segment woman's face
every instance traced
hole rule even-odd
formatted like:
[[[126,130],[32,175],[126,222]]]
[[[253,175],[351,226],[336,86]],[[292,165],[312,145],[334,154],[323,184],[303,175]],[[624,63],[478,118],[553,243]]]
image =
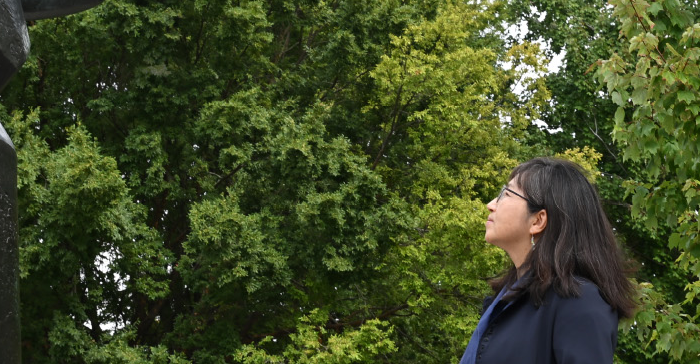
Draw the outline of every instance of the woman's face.
[[[512,179],[506,186],[510,191],[506,189],[502,190],[501,194],[488,203],[487,207],[490,213],[486,222],[486,227],[485,240],[490,243],[503,249],[510,253],[512,250],[530,246],[530,238],[531,214],[528,212],[527,201],[523,198],[524,194],[520,188],[515,183]]]

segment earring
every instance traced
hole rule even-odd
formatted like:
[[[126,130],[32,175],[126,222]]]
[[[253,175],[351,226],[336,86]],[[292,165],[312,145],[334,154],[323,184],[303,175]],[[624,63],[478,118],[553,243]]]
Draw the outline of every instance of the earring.
[[[531,244],[534,248],[535,243],[534,239],[534,235],[531,235]]]

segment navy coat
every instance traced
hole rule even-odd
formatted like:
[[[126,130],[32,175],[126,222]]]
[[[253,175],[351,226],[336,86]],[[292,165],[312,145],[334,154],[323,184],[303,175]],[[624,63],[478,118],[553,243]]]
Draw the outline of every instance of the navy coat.
[[[477,351],[476,364],[504,364],[508,363],[529,364],[601,364],[612,363],[617,340],[619,316],[602,298],[597,287],[587,280],[581,280],[580,296],[576,298],[561,298],[550,288],[545,296],[545,303],[538,308],[533,305],[527,294],[523,294],[494,317],[493,316],[480,341]],[[505,306],[506,302],[496,304]],[[500,311],[497,305],[495,311]]]

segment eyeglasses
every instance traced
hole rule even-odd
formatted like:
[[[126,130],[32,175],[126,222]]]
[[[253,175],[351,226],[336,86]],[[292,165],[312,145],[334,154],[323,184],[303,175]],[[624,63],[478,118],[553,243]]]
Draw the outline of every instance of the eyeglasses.
[[[507,191],[523,199],[533,206],[540,208],[542,208],[543,207],[537,204],[536,204],[527,198],[520,194],[510,189],[506,186],[503,186],[496,200],[498,202],[499,202],[503,195],[505,191]]]

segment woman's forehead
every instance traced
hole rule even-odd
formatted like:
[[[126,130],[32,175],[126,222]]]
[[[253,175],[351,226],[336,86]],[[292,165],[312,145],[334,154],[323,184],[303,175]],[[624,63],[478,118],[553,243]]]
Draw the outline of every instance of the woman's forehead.
[[[508,181],[507,186],[509,188],[518,188],[518,190],[521,186],[520,176],[519,174],[517,175],[515,175]]]

